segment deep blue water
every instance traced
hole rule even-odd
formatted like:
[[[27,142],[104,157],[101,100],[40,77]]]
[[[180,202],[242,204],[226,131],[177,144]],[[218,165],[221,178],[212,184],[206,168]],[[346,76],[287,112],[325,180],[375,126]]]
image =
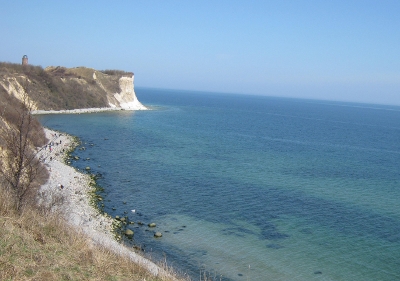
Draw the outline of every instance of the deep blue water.
[[[92,172],[102,174],[99,184],[105,188],[105,210],[114,216],[128,214],[130,220],[157,223],[156,231],[164,233],[161,239],[153,239],[153,229],[143,226],[133,225],[135,243],[142,245],[147,253],[156,259],[165,256],[169,264],[198,280],[201,272],[206,271],[217,280],[400,280],[400,107],[266,97],[149,89],[137,89],[138,98],[144,104],[151,107],[150,111],[130,112],[126,111],[91,114],[39,116],[45,126],[79,136],[87,150],[74,152],[88,161],[80,160],[72,164],[80,169],[91,165]]]

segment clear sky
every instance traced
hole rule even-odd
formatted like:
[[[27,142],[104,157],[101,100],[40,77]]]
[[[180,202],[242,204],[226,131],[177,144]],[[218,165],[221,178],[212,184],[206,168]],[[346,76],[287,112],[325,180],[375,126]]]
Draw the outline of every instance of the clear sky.
[[[242,1],[228,0],[170,1],[166,0],[96,1],[42,1],[0,0],[0,61],[20,63],[23,55],[28,55],[29,63],[42,66],[59,65],[68,67],[85,66],[99,69],[118,69],[135,72],[135,86],[235,93],[351,101],[400,105],[400,0],[308,0]]]

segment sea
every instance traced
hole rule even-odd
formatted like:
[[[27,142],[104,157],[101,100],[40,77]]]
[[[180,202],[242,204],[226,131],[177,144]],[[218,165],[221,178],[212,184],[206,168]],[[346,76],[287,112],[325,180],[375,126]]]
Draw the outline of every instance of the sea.
[[[83,142],[73,154],[81,157],[70,164],[83,172],[88,165],[90,172],[99,176],[97,182],[103,189],[104,211],[113,216],[124,216],[136,223],[128,225],[135,233],[132,241],[125,241],[143,248],[143,254],[174,268],[178,272],[195,280],[246,281],[285,280],[363,280],[400,280],[400,107],[394,106],[216,93],[137,88],[136,93],[140,101],[151,109],[146,111],[120,111],[85,114],[45,115],[37,116],[44,126],[77,136]],[[163,233],[161,238],[154,238],[154,231]],[[147,223],[156,223],[156,228],[148,228]]]

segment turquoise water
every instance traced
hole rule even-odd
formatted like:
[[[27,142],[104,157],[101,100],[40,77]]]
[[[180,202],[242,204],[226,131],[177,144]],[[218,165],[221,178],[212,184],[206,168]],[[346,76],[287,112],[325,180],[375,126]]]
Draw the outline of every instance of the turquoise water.
[[[157,259],[165,256],[169,264],[198,280],[201,273],[205,271],[216,280],[400,280],[400,141],[400,108],[396,107],[241,95],[232,95],[146,89],[137,89],[137,94],[142,103],[152,107],[152,111],[43,116],[39,117],[45,126],[79,136],[87,149],[75,151],[82,159],[72,164],[81,169],[89,165],[93,172],[103,175],[99,182],[105,189],[105,210],[113,215],[128,215],[131,220],[157,223],[156,231],[164,233],[162,239],[154,239],[151,231],[145,226],[133,225],[135,243],[142,245],[146,253]]]

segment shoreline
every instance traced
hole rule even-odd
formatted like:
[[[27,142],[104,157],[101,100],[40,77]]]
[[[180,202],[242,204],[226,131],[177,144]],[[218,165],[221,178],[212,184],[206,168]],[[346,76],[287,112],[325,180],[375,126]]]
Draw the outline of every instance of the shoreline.
[[[41,204],[50,204],[61,197],[61,204],[54,205],[54,211],[59,211],[68,224],[72,226],[89,238],[93,245],[103,247],[119,255],[128,257],[133,262],[143,267],[155,276],[166,276],[174,278],[166,271],[151,261],[136,253],[115,240],[112,230],[113,218],[107,214],[103,215],[95,208],[90,203],[93,186],[89,185],[92,181],[90,175],[81,173],[74,168],[64,163],[64,158],[67,152],[76,147],[76,143],[71,135],[54,131],[44,127],[45,134],[50,143],[54,143],[50,149],[47,145],[38,152],[38,156],[44,164],[49,173],[49,177],[46,183],[42,185],[39,191],[40,199]]]
[[[84,108],[80,109],[64,110],[35,110],[31,111],[31,114],[35,115],[44,114],[74,114],[93,113],[111,111],[129,111],[144,110],[148,110],[148,108],[144,107],[132,108],[112,107],[104,107],[100,108]]]

